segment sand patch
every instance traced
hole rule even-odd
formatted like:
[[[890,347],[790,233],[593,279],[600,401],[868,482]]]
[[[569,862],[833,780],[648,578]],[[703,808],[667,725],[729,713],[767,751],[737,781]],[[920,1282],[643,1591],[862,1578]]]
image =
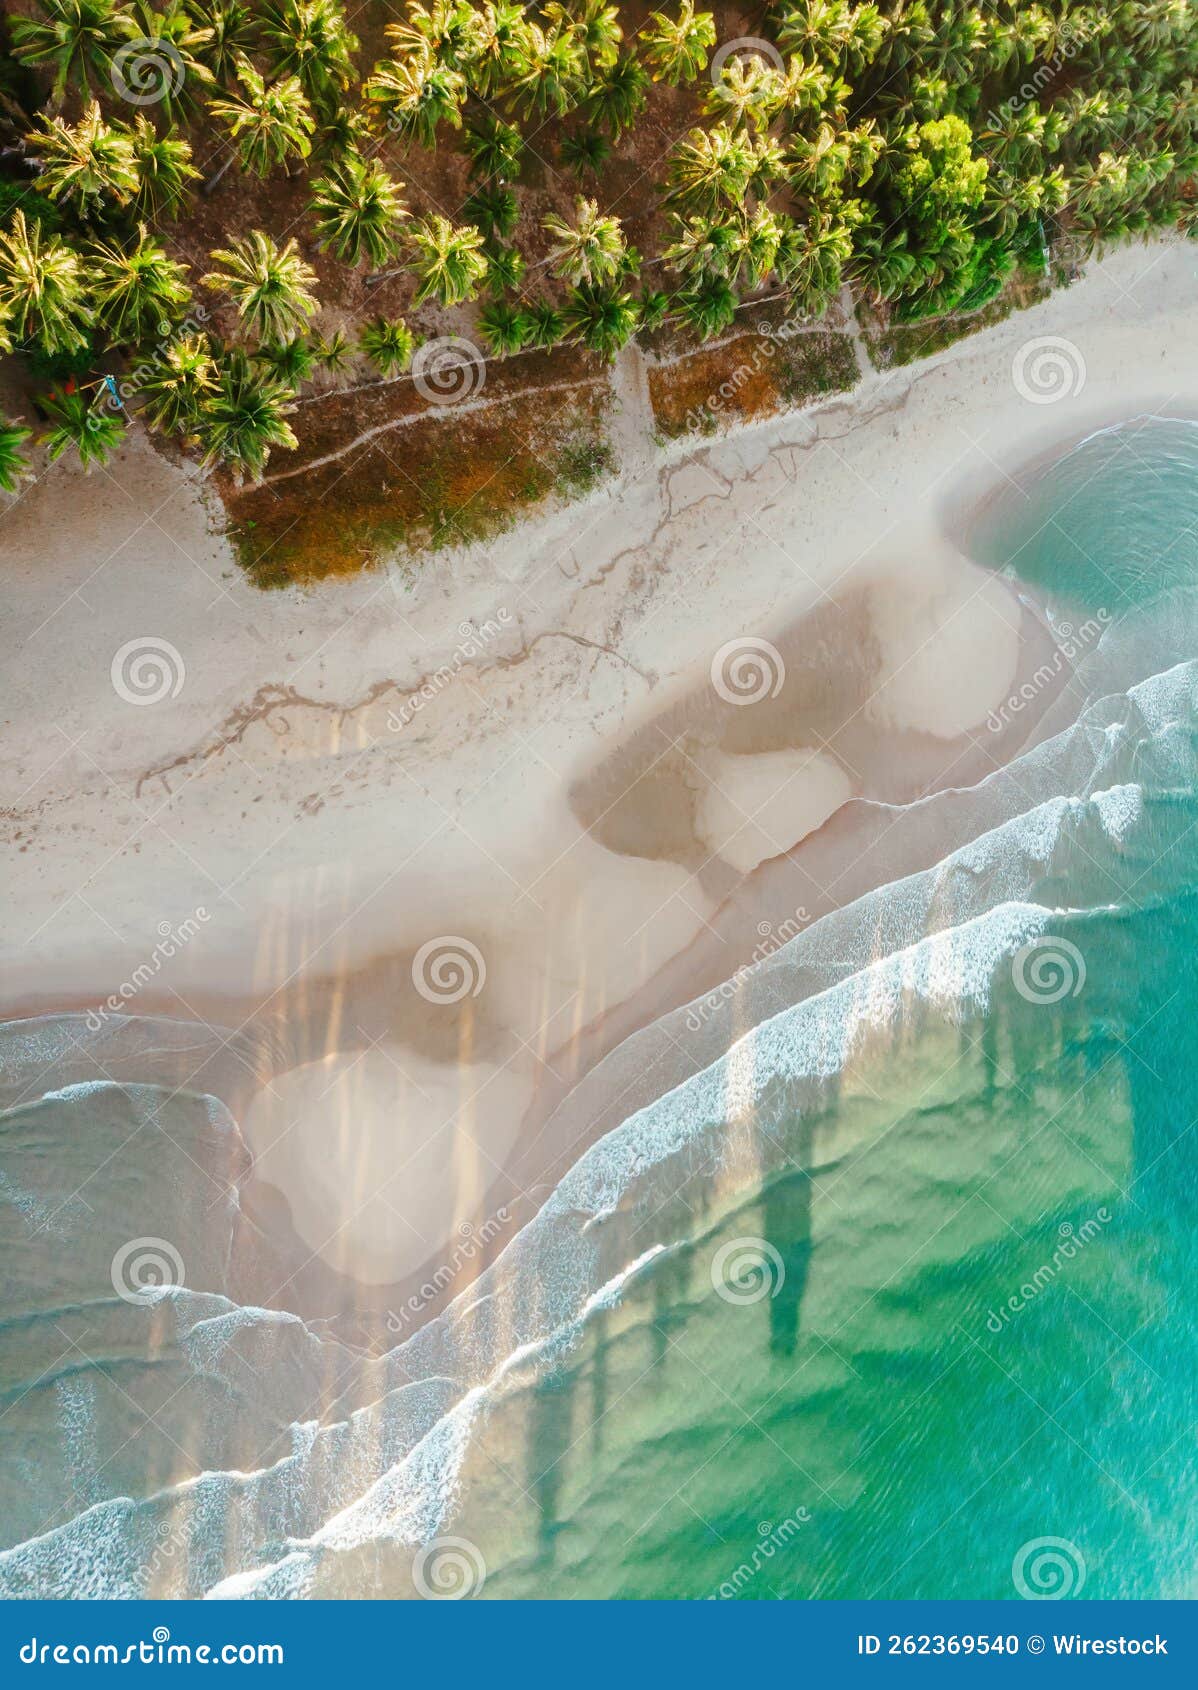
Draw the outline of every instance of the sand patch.
[[[940,572],[914,586],[901,575],[889,577],[869,594],[873,634],[880,654],[878,684],[866,708],[872,721],[894,729],[909,729],[952,740],[984,722],[989,712],[1008,696],[1019,662],[1021,612],[1013,592],[1000,580],[954,554],[945,558]]]
[[[764,860],[782,854],[818,828],[853,794],[850,778],[834,759],[811,749],[797,748],[753,755],[729,755],[718,751],[705,754],[701,766],[708,783],[697,799],[695,825],[699,837],[708,848],[742,873],[749,873]]]
[[[392,1282],[424,1265],[476,1211],[497,1166],[511,1146],[533,1087],[516,1062],[441,1064],[406,1047],[389,1046],[356,1053],[337,1052],[279,1075],[252,1102],[242,1125],[255,1157],[255,1173],[279,1187],[290,1203],[294,1227],[307,1246],[333,1269],[371,1285]]]

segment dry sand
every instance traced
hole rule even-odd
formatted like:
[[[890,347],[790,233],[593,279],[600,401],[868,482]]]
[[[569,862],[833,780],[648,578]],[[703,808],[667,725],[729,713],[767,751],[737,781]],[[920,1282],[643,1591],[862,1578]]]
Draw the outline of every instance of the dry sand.
[[[962,513],[1049,448],[1146,409],[1189,415],[1198,384],[1192,248],[1161,245],[1119,252],[1067,292],[916,367],[869,377],[851,397],[707,444],[650,454],[641,380],[623,381],[625,475],[584,503],[475,549],[303,591],[263,595],[247,585],[204,504],[200,486],[133,437],[109,471],[86,479],[59,463],[0,515],[13,658],[3,680],[8,907],[2,929],[8,1014],[68,1003],[98,1014],[105,1000],[234,1024],[259,1011],[279,1030],[272,1077],[241,1114],[263,1181],[283,1192],[304,1247],[332,1270],[372,1284],[399,1279],[435,1256],[463,1215],[477,1213],[530,1113],[561,1094],[591,1055],[659,1009],[667,975],[674,1002],[739,965],[720,915],[747,874],[809,839],[851,796],[903,801],[1015,747],[974,744],[1016,678],[1030,622],[1011,590],[960,555]],[[1067,338],[1085,372],[1052,404],[1028,398],[1024,348],[1045,336]],[[164,693],[154,704],[131,701],[138,684]]]

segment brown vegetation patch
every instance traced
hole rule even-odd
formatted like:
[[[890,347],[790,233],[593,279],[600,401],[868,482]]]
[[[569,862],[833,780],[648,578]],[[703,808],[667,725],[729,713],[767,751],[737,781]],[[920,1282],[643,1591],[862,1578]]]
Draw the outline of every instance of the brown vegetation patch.
[[[850,389],[859,377],[852,339],[847,335],[825,330],[802,330],[788,336],[755,332],[739,333],[725,343],[686,354],[673,362],[649,367],[649,388],[655,422],[661,434],[671,439],[690,433],[708,434],[734,423],[763,418],[804,404],[823,395]]]
[[[574,378],[536,386],[526,380],[489,380],[485,394],[457,406],[427,406],[409,381],[335,397],[306,409],[319,415],[303,420],[300,457],[312,466],[306,469],[293,453],[275,456],[263,484],[238,488],[226,482],[220,487],[229,519],[229,536],[252,580],[263,588],[303,583],[373,567],[393,554],[437,549],[493,537],[548,498],[577,499],[614,470],[616,464],[604,430],[611,385],[604,371],[578,369],[587,360],[574,357]],[[383,432],[345,448],[373,428]]]

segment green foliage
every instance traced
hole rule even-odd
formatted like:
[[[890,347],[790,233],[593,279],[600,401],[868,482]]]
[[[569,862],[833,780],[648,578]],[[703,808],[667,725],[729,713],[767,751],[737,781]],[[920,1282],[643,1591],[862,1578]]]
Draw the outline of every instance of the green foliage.
[[[39,437],[52,462],[68,451],[74,451],[86,473],[105,463],[124,438],[126,424],[122,417],[104,409],[102,404],[93,402],[93,395],[77,392],[48,395],[42,401],[42,408],[52,425]]]
[[[11,494],[15,492],[22,481],[29,477],[28,465],[21,448],[32,433],[29,429],[0,415],[0,491]]]
[[[286,418],[293,410],[294,390],[270,374],[255,367],[243,352],[234,350],[220,363],[216,388],[202,400],[195,423],[204,465],[228,467],[237,478],[260,478],[273,447],[294,447],[298,442]]]
[[[408,369],[415,347],[415,338],[403,320],[378,317],[364,326],[359,337],[359,347],[385,378],[400,374]]]
[[[220,267],[201,278],[204,286],[227,293],[237,308],[244,329],[251,335],[264,340],[284,339],[304,327],[308,318],[318,309],[318,302],[311,290],[316,280],[314,272],[300,256],[294,238],[281,248],[263,231],[253,231],[225,249],[216,249],[209,255]]]

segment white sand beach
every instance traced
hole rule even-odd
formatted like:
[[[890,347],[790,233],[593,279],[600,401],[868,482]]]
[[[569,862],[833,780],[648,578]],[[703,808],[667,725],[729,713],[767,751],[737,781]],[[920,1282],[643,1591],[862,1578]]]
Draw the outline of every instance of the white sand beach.
[[[235,1027],[254,1014],[289,1026],[287,1056],[240,1117],[262,1180],[282,1192],[303,1245],[338,1274],[376,1285],[418,1269],[481,1206],[527,1119],[617,1035],[650,1014],[663,972],[685,952],[696,957],[694,991],[734,970],[718,913],[745,877],[809,839],[853,797],[902,802],[1016,748],[988,744],[983,724],[1013,687],[1035,620],[1011,589],[962,555],[962,524],[982,496],[1017,479],[1046,450],[1143,411],[1198,417],[1195,250],[1161,243],[1118,251],[1054,298],[917,365],[867,377],[850,396],[714,440],[650,450],[636,381],[622,382],[624,474],[586,500],[482,546],[300,590],[262,594],[243,578],[198,480],[167,463],[136,432],[108,470],[86,478],[58,463],[0,511],[12,659],[3,678],[5,831],[4,1014],[156,1012]],[[1061,380],[1050,398],[1045,351]]]

